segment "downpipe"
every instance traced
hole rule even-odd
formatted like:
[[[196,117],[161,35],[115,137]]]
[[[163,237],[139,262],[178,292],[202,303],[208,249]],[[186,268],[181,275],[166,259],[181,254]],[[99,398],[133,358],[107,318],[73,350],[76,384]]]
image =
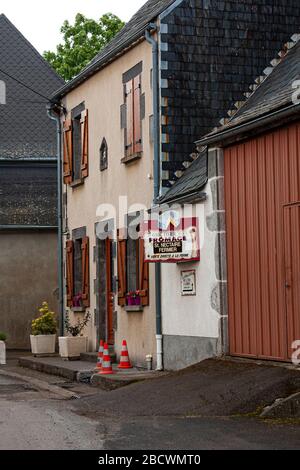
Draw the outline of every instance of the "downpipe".
[[[51,120],[56,122],[57,130],[57,190],[58,196],[57,201],[58,223],[58,288],[59,292],[58,296],[59,312],[59,328],[60,336],[64,336],[64,297],[63,274],[63,222],[62,199],[62,131],[60,115],[60,111],[58,112],[55,111],[52,104],[47,104],[47,115]]]
[[[153,110],[154,132],[154,197],[153,204],[156,205],[160,194],[160,132],[159,109],[159,79],[158,56],[158,43],[151,33],[157,32],[157,24],[151,23],[146,30],[145,35],[146,40],[152,47],[153,79]],[[163,346],[162,323],[161,280],[161,263],[155,263],[155,281],[156,303],[156,343],[157,365],[157,371],[163,370]]]

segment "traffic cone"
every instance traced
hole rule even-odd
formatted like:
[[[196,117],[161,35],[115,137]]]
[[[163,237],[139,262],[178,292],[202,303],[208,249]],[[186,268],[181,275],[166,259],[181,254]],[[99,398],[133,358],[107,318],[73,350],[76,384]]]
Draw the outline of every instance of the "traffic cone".
[[[120,369],[132,369],[133,367],[130,361],[128,351],[127,344],[126,340],[123,340],[122,347],[121,355],[120,359],[120,363],[118,367]]]
[[[101,370],[102,366],[103,358],[104,342],[105,341],[101,340],[100,343],[99,347],[98,356],[97,362],[96,369]]]
[[[100,371],[99,369],[99,375],[108,375],[113,374],[115,373],[112,368],[111,360],[107,343],[105,343],[104,346],[103,354],[102,367]]]

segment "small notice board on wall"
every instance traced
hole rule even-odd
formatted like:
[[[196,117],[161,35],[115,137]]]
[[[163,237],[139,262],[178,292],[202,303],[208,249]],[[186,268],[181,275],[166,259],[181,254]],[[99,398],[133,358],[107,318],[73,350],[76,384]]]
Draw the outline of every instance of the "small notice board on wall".
[[[198,218],[194,217],[188,218],[181,218],[178,212],[174,211],[170,211],[161,215],[158,220],[150,220],[145,222],[142,235],[144,239],[145,247],[145,262],[155,262],[174,263],[196,261],[200,261],[200,248],[199,235]]]
[[[194,270],[190,270],[188,271],[182,271],[181,274],[181,295],[184,296],[195,296],[196,294],[196,271]]]

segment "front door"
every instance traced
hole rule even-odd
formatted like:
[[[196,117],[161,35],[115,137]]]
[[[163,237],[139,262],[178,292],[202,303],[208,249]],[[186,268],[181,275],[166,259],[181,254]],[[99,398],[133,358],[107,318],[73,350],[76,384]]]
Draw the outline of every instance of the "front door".
[[[113,260],[112,245],[112,241],[109,237],[105,240],[106,256],[106,314],[107,336],[107,340],[109,345],[114,345],[114,337],[113,320],[114,304],[113,281]]]
[[[292,345],[294,341],[300,340],[300,203],[296,203],[284,207],[284,264],[285,286],[286,309],[287,319],[287,339],[288,357],[291,358],[293,352]]]

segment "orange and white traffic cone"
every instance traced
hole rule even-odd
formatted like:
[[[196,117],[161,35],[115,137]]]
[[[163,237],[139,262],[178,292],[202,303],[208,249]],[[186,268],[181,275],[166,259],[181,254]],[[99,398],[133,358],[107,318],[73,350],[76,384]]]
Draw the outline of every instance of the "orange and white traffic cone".
[[[97,370],[101,370],[102,366],[103,358],[104,342],[105,341],[101,340],[100,343],[99,347],[97,363],[96,368]]]
[[[118,367],[120,369],[132,369],[133,367],[130,361],[129,356],[126,340],[123,340],[122,347],[121,355],[120,359],[120,363]]]
[[[115,373],[112,368],[111,360],[109,352],[108,344],[106,342],[104,345],[103,358],[102,363],[102,367],[100,371],[99,369],[99,375],[108,375],[113,374]]]

